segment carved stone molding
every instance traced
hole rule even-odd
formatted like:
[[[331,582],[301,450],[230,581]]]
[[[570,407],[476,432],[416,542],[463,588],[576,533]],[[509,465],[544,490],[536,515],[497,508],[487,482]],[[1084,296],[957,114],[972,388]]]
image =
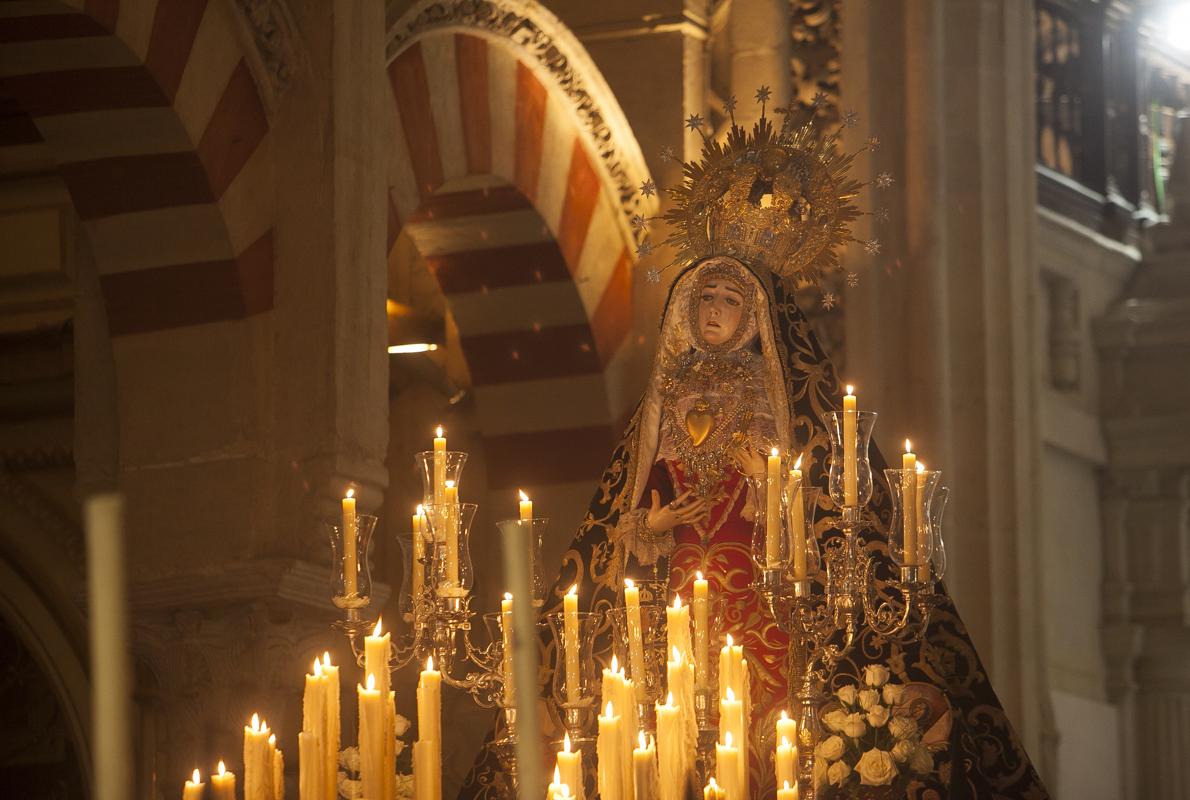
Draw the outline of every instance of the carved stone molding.
[[[1043,271],[1043,284],[1045,288],[1048,311],[1048,328],[1047,333],[1049,356],[1049,379],[1052,386],[1059,391],[1069,392],[1079,390],[1081,382],[1082,335],[1081,331],[1079,293],[1075,282],[1064,276]]]
[[[252,64],[266,109],[271,116],[279,99],[292,82],[294,76],[304,61],[304,50],[297,26],[285,0],[231,0],[235,10],[234,16],[241,24],[242,31],[252,46],[246,49],[249,60]],[[258,80],[262,75],[267,79],[267,83]]]
[[[649,170],[627,120],[590,55],[565,25],[539,3],[528,0],[421,0],[397,20],[389,30],[387,57],[390,62],[404,49],[421,37],[437,31],[472,30],[495,37],[516,51],[531,65],[536,66],[569,101],[576,122],[599,158],[604,182],[620,202],[625,239],[632,240],[644,235],[631,230],[627,223],[632,214],[652,215],[656,210],[656,198],[641,198],[636,189],[649,176]]]

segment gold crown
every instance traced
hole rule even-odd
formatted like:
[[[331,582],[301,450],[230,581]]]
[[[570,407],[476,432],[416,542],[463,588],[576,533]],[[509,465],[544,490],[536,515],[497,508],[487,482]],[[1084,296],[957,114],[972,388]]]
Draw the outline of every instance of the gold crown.
[[[767,93],[763,88],[757,94],[763,114],[749,131],[734,122],[724,141],[717,141],[702,132],[702,118],[696,115],[687,120],[687,127],[703,134],[704,142],[700,158],[683,164],[684,182],[668,190],[674,205],[663,215],[671,230],[665,242],[677,252],[671,265],[690,263],[713,255],[730,255],[753,266],[767,268],[793,286],[803,281],[818,285],[824,273],[840,267],[840,250],[854,239],[850,226],[862,213],[854,203],[865,185],[849,176],[857,153],[847,153],[837,146],[843,127],[821,136],[813,109],[786,113],[784,124],[778,132],[763,112]],[[870,254],[880,246],[874,240],[864,243]],[[653,247],[646,242],[639,252],[648,256]],[[846,126],[855,121],[850,111],[844,118]],[[726,110],[732,114],[735,103],[729,101]],[[874,149],[874,138],[865,149]],[[641,228],[647,220],[638,219]]]

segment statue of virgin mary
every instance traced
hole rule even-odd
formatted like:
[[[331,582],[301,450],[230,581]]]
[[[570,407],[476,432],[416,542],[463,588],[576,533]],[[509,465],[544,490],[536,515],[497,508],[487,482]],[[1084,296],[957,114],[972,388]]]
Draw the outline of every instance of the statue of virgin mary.
[[[828,413],[841,410],[841,386],[833,366],[795,302],[787,278],[811,279],[839,263],[835,247],[848,237],[847,225],[858,214],[851,202],[860,187],[846,175],[852,157],[837,153],[837,136],[819,137],[809,124],[776,132],[764,116],[749,133],[734,125],[725,145],[707,141],[701,163],[686,164],[686,180],[666,218],[677,230],[669,239],[687,265],[674,279],[663,313],[652,372],[643,396],[601,478],[588,512],[564,557],[544,612],[561,610],[563,593],[577,583],[581,609],[604,612],[622,605],[624,577],[641,578],[687,599],[699,571],[726,602],[718,638],[728,634],[743,645],[751,680],[751,785],[753,797],[772,796],[771,735],[776,714],[790,704],[786,658],[788,640],[753,592],[752,533],[757,499],[746,478],[761,472],[770,448],[801,455],[805,484],[827,488],[829,463]],[[1048,797],[988,681],[987,674],[941,581],[937,583],[938,602],[921,642],[884,641],[867,628],[833,670],[828,688],[860,683],[866,666],[881,665],[902,685],[920,687],[915,713],[934,762],[933,772],[910,786],[914,797]],[[862,515],[867,553],[886,562],[890,496],[878,486]],[[497,796],[499,763],[486,746],[462,791],[464,797]],[[825,547],[837,534],[837,513],[824,490],[814,531]],[[597,642],[597,661],[610,661],[611,638],[606,632]],[[541,638],[545,664],[556,663],[555,644],[547,634]],[[886,465],[874,446],[869,452],[874,475]]]

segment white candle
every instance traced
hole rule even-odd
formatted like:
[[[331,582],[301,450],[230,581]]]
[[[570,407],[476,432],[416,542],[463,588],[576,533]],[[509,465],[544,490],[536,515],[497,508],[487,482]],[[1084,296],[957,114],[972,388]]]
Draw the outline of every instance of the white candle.
[[[844,459],[844,506],[855,506],[857,502],[857,402],[852,385],[848,385],[846,394],[843,400],[843,437]]]
[[[694,587],[693,601],[695,685],[697,689],[706,689],[708,684],[709,664],[709,588],[708,583],[703,576],[702,572],[697,572]]]
[[[413,744],[414,789],[416,800],[440,800],[440,773],[435,764],[435,751],[433,742],[425,741],[418,741]]]
[[[441,728],[441,673],[434,669],[432,656],[427,659],[426,669],[421,672],[417,689],[417,701],[419,732],[419,740],[433,742],[436,753],[435,762],[440,768],[440,750],[442,741]]]
[[[269,747],[273,772],[273,796],[274,800],[284,800],[284,761],[283,752],[276,745],[275,735],[270,735],[269,742]]]
[[[384,695],[390,688],[389,662],[391,651],[391,635],[386,632],[382,634],[382,618],[378,618],[372,634],[365,637],[365,662],[364,666],[365,674],[376,676],[376,688]]]
[[[436,435],[433,441],[433,481],[434,503],[439,506],[444,502],[443,495],[445,486],[446,464],[446,441],[442,426],[437,426]]]
[[[547,800],[551,800],[563,792],[564,785],[562,781],[559,768],[555,765],[553,779],[547,788]],[[567,786],[566,791],[569,791]]]
[[[446,546],[445,582],[452,587],[459,587],[459,537],[460,511],[458,503],[458,489],[454,480],[446,480],[444,492],[444,511],[446,534]]]
[[[325,779],[322,772],[326,767],[324,748],[327,708],[327,677],[323,674],[321,662],[316,658],[313,662],[312,673],[305,676],[305,689],[303,697],[303,713],[302,730],[299,734],[299,795],[304,800],[322,798],[325,793]]]
[[[780,715],[776,722],[776,739],[778,742],[783,738],[787,739],[792,743],[796,743],[797,739],[797,725],[796,721],[790,718],[785,710],[781,710]]]
[[[235,774],[226,770],[224,760],[219,760],[216,774],[211,776],[211,788],[212,800],[236,800],[236,794],[235,790],[236,784]]]
[[[780,511],[781,471],[781,461],[779,450],[773,447],[767,460],[766,481],[766,566],[770,569],[780,568],[782,559],[780,551],[781,535]]]
[[[789,473],[789,501],[788,514],[790,534],[790,543],[794,578],[799,580],[807,578],[805,507],[802,481],[803,477],[800,467],[802,457],[800,455]]]
[[[321,666],[322,674],[326,677],[325,710],[323,734],[321,746],[323,751],[324,761],[322,776],[325,783],[325,792],[323,797],[332,800],[337,797],[338,787],[338,764],[340,744],[340,692],[339,667],[331,663],[329,652],[324,652]]]
[[[638,734],[638,746],[633,749],[632,757],[633,761],[634,791],[635,800],[656,800],[658,793],[658,777],[655,746],[652,741],[646,742],[644,731],[640,730]]]
[[[916,540],[917,546],[921,547],[928,541],[926,537],[933,536],[929,520],[925,514],[924,503],[926,480],[926,466],[919,460],[915,465],[916,478],[915,483],[915,520],[917,528],[917,536]],[[923,580],[929,580],[931,565],[929,560],[918,558],[917,563],[921,564],[923,574],[919,577]]]
[[[568,733],[565,733],[563,743],[563,749],[557,753],[556,766],[557,783],[571,787],[572,795],[581,800],[584,794],[582,762],[582,750],[572,751],[572,744]]]
[[[347,597],[357,596],[358,592],[357,574],[358,568],[357,540],[358,522],[354,489],[349,489],[341,502],[342,518],[344,590]]]
[[[533,519],[533,502],[523,490],[518,490],[519,496],[519,519],[523,522],[529,521]]]
[[[199,769],[195,768],[193,772],[191,778],[184,783],[183,794],[182,796],[183,800],[203,800],[204,796],[205,784],[201,782]]]
[[[613,654],[610,669],[603,670],[602,678],[601,695],[604,702],[611,702],[618,711],[621,719],[620,730],[622,739],[621,750],[626,759],[632,748],[632,740],[631,731],[638,727],[638,716],[636,698],[633,682],[627,679],[619,666],[617,657]],[[626,797],[633,795],[633,773],[627,768],[621,771],[622,785],[622,794]]]
[[[912,565],[917,563],[917,552],[916,533],[917,529],[916,512],[916,484],[915,480],[916,466],[916,456],[912,451],[910,439],[905,439],[905,451],[902,457],[902,484],[901,488],[903,519],[903,525],[902,529],[904,554],[904,564]]]
[[[742,754],[737,762],[737,773],[733,776],[729,776],[720,765],[717,769],[717,773],[729,798],[737,785],[744,794],[740,797],[746,796],[748,785],[746,774],[748,753],[747,738],[747,731],[743,699],[738,697],[732,688],[728,687],[725,695],[720,701],[720,737],[724,742],[731,741],[735,749]]]
[[[684,727],[680,708],[674,704],[674,694],[670,692],[665,704],[656,703],[657,748],[660,774],[659,795],[660,800],[684,800],[690,771],[690,763],[687,758],[687,751]]]
[[[783,781],[783,788],[779,788],[777,792],[777,800],[798,800],[798,790],[796,781]]]
[[[716,773],[721,784],[723,793],[726,800],[746,800],[740,783],[741,763],[741,756],[740,751],[734,744],[735,740],[730,731],[723,735],[723,742],[716,745]]]
[[[680,595],[675,595],[673,606],[666,608],[667,626],[667,652],[672,653],[675,647],[680,651],[685,661],[689,662],[693,661],[690,633],[690,623],[689,608],[682,605]]]
[[[253,714],[250,726],[245,726],[243,743],[244,777],[244,800],[273,800],[273,766],[268,744],[270,733],[266,723],[261,721],[258,714]]]
[[[414,605],[421,600],[424,586],[424,569],[425,547],[423,526],[426,524],[424,516],[424,506],[419,503],[412,517],[413,532],[412,540],[411,595]]]
[[[384,759],[384,733],[386,729],[384,715],[383,696],[377,685],[376,676],[368,672],[365,685],[357,685],[359,722],[358,737],[362,797],[383,797],[384,787],[383,765]]]
[[[625,610],[628,632],[629,657],[632,677],[635,682],[638,693],[638,703],[642,700],[646,685],[646,677],[643,644],[643,634],[639,596],[639,590],[631,579],[625,579],[624,595],[625,599]]]
[[[725,795],[721,787],[717,783],[713,775],[709,780],[703,791],[703,796],[704,800],[724,800]]]
[[[580,667],[579,634],[577,584],[571,587],[564,598],[564,639],[565,683],[567,702],[574,704],[581,702]]]
[[[304,730],[298,734],[299,760],[299,800],[318,800],[324,796],[324,781],[322,771],[325,765],[318,735]]]
[[[504,699],[505,707],[510,708],[515,704],[515,691],[513,669],[513,594],[505,593],[501,603],[502,660],[502,674],[504,682]]]
[[[795,749],[791,739],[785,737],[781,737],[775,753],[775,771],[776,781],[778,786],[785,782],[796,783],[795,756]]]
[[[614,705],[608,701],[604,714],[598,717],[597,759],[598,787],[601,800],[630,800],[623,797],[623,778],[622,773],[628,767],[623,763],[622,752],[622,734],[620,729],[621,719],[614,712]]]

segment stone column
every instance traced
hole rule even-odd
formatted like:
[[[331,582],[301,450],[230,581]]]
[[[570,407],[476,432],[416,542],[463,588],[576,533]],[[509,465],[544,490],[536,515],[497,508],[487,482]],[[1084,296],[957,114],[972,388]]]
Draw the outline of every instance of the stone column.
[[[890,210],[888,223],[860,225],[856,236],[880,241],[880,254],[871,257],[855,246],[847,261],[861,281],[845,294],[848,381],[857,385],[864,406],[880,411],[875,437],[886,453],[894,454],[908,435],[926,464],[941,469],[952,494],[946,522],[951,567],[946,581],[1010,718],[1045,778],[1050,754],[1042,742],[1052,725],[1045,674],[1036,493],[1039,476],[1038,394],[1034,294],[1033,17],[1031,3],[994,0],[931,0],[878,3],[844,0],[842,106],[857,110],[861,122],[846,137],[851,150],[878,136],[881,149],[860,159],[861,178],[888,172],[894,181],[888,190],[868,189],[866,203]]]
[[[1182,125],[1170,185],[1173,213],[1170,225],[1155,230],[1151,247],[1126,293],[1098,323],[1096,331],[1103,375],[1102,410],[1110,464],[1104,483],[1104,635],[1110,698],[1122,705],[1124,721],[1120,745],[1124,754],[1126,790],[1128,798],[1183,797],[1190,793],[1190,772],[1184,754],[1190,751],[1190,623],[1185,604],[1190,592],[1190,395],[1190,212],[1190,157],[1190,126]]]
[[[786,0],[732,0],[728,28],[730,52],[730,79],[731,91],[738,103],[735,116],[738,123],[748,127],[760,117],[760,108],[754,101],[756,90],[767,85],[773,93],[766,105],[770,118],[777,118],[772,109],[789,106],[792,90],[791,39],[789,4]]]

